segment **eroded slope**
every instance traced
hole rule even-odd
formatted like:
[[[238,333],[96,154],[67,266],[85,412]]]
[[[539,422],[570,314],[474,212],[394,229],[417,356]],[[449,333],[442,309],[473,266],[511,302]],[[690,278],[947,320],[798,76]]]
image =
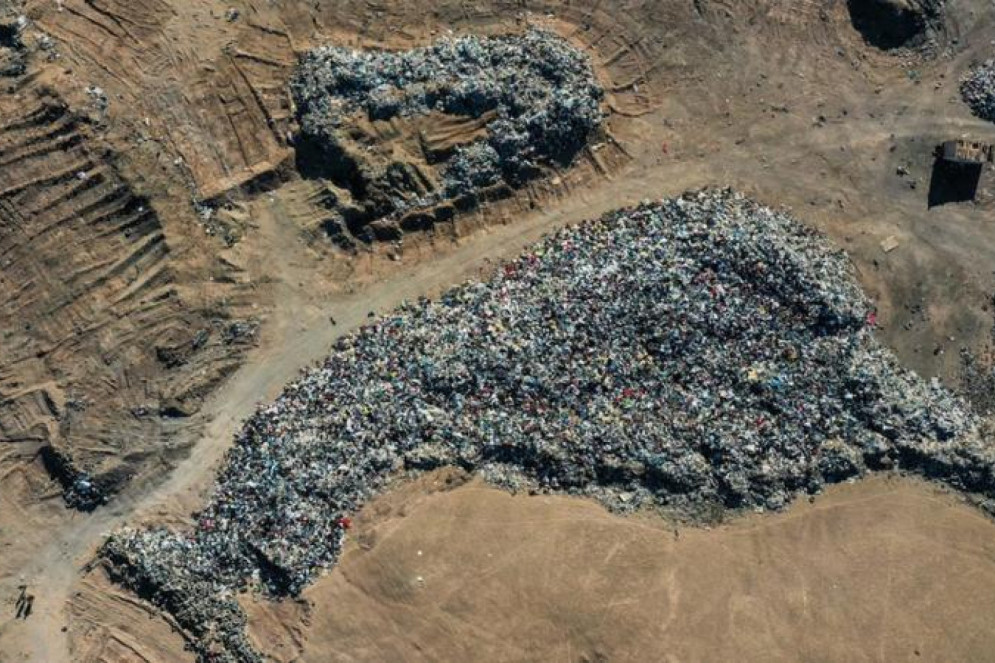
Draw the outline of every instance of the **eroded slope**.
[[[173,255],[160,214],[122,175],[114,154],[103,146],[91,127],[46,86],[23,81],[13,93],[0,94],[0,256],[3,268],[0,280],[0,433],[6,442],[7,461],[17,465],[41,450],[49,471],[63,483],[70,506],[93,508],[114,492],[132,473],[155,466],[175,452],[167,441],[174,419],[195,414],[201,400],[235,365],[251,334],[225,318],[231,312],[207,310],[189,285],[196,278],[186,257]]]

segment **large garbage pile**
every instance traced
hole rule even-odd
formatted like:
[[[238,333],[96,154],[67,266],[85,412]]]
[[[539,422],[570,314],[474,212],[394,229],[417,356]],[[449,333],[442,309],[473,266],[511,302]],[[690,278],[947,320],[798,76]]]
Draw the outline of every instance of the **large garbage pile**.
[[[587,57],[553,32],[530,28],[526,33],[491,37],[468,36],[442,38],[429,47],[400,52],[353,50],[335,47],[321,47],[304,55],[290,85],[300,128],[299,153],[309,153],[322,169],[369,208],[351,214],[365,221],[428,207],[446,199],[473,199],[481,190],[501,185],[516,187],[540,175],[544,166],[569,163],[604,119],[600,106],[603,94]],[[430,167],[412,172],[397,154],[408,150],[388,150],[383,164],[369,158],[370,138],[355,136],[356,113],[371,121],[387,121],[439,113],[454,117],[481,118],[486,131],[429,156]]]
[[[272,595],[295,595],[338,559],[348,518],[400,471],[458,464],[506,487],[593,496],[617,511],[662,504],[692,516],[707,508],[780,507],[797,495],[880,467],[916,470],[965,488],[992,491],[993,454],[978,440],[975,419],[948,391],[903,369],[873,337],[874,310],[858,286],[846,256],[787,216],[727,191],[706,191],[612,213],[592,222],[560,230],[503,267],[490,281],[455,287],[437,301],[409,304],[340,341],[323,365],[309,371],[250,419],[226,458],[213,495],[190,533],[130,529],[113,535],[104,551],[119,579],[171,611],[211,660],[254,660],[232,592],[250,585]]]
[[[963,98],[975,115],[988,121],[995,122],[995,59],[991,59],[971,69],[961,80],[960,89]]]

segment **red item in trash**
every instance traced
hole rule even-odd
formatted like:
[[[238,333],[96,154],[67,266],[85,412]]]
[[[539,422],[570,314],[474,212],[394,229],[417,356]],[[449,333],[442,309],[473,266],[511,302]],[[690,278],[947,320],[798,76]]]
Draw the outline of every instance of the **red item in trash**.
[[[350,517],[345,516],[340,518],[336,521],[336,525],[341,528],[346,530],[350,529],[352,525],[352,521]]]

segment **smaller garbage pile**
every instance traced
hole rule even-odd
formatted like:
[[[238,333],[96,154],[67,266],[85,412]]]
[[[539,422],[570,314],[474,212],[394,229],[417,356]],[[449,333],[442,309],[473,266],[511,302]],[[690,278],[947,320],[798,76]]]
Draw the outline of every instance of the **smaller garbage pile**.
[[[325,364],[307,372],[247,422],[224,461],[213,495],[191,531],[125,530],[113,535],[103,550],[117,579],[172,613],[189,633],[204,661],[255,661],[233,593],[249,586],[274,596],[296,595],[339,558],[348,517],[382,490],[397,472],[458,465],[511,489],[592,496],[616,511],[663,505],[693,518],[720,508],[781,508],[795,496],[875,469],[901,468],[941,479],[955,486],[995,494],[995,451],[978,437],[976,418],[948,391],[905,370],[873,337],[874,309],[862,293],[846,255],[789,217],[727,191],[705,191],[617,212],[552,234],[487,281],[454,288],[436,301],[411,303],[340,340]]]
[[[116,484],[120,477],[114,477],[113,473],[95,478],[77,467],[69,454],[50,445],[46,445],[41,448],[41,457],[49,475],[57,480],[63,486],[63,496],[68,507],[82,511],[91,511],[106,503],[110,495],[116,492]]]
[[[309,163],[302,168],[334,180],[348,195],[343,216],[351,231],[362,237],[363,226],[383,217],[396,218],[411,210],[429,208],[445,200],[458,200],[460,206],[472,206],[484,191],[502,186],[517,187],[541,175],[545,166],[567,166],[604,119],[600,105],[603,94],[587,57],[553,32],[533,28],[522,34],[488,37],[470,36],[442,38],[429,47],[400,52],[360,51],[327,46],[305,53],[290,84],[299,124],[298,155]],[[409,144],[383,146],[384,136],[431,114],[432,118],[420,139],[421,154]],[[439,145],[428,136],[448,117],[464,119],[464,136],[454,131]],[[371,123],[380,123],[381,130],[362,130]]]
[[[26,17],[22,15],[14,16],[11,11],[5,11],[0,6],[0,77],[16,77],[24,74],[26,70],[28,50],[21,38],[28,24]]]
[[[960,89],[962,97],[975,115],[988,121],[995,122],[995,59],[991,59],[971,69],[961,80]]]

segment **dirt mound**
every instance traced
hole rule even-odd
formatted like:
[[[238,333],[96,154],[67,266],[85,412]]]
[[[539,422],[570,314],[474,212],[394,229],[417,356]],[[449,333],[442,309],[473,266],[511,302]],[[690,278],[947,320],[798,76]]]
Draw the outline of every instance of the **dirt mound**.
[[[968,506],[919,482],[880,477],[834,487],[813,503],[799,502],[784,513],[747,518],[707,530],[669,526],[653,517],[614,517],[592,503],[568,498],[513,496],[476,484],[426,495],[426,486],[416,486],[372,503],[356,521],[353,537],[338,569],[305,593],[306,626],[301,638],[274,637],[280,625],[299,623],[251,601],[250,630],[279,661],[354,663],[396,660],[424,663],[439,661],[628,661],[846,662],[915,661],[932,663],[989,661],[995,639],[989,618],[995,608],[995,541],[993,524]]]
[[[863,36],[870,45],[886,50],[921,47],[933,36],[935,30],[939,28],[943,0],[848,0],[848,5],[853,25]]]

